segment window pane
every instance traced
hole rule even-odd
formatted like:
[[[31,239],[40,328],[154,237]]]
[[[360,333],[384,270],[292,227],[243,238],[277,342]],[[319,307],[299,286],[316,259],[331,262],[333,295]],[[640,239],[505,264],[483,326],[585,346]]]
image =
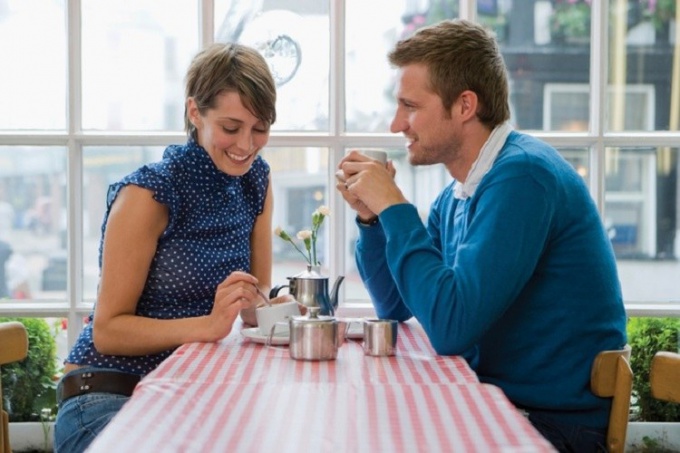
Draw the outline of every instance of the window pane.
[[[667,301],[680,299],[680,288],[677,284],[677,277],[680,273],[677,257],[680,252],[680,226],[678,222],[678,184],[677,179],[678,149],[669,147],[640,147],[636,148],[607,148],[605,189],[605,219],[618,261],[625,301]]]
[[[550,2],[538,0],[534,2],[528,15],[526,5],[515,2],[507,12],[507,39],[501,42],[501,49],[508,67],[511,87],[511,98],[512,120],[517,128],[535,130],[588,131],[590,91],[589,85],[590,57],[589,39],[590,35],[590,1]]]
[[[0,129],[15,130],[41,129],[50,130],[66,129],[66,61],[65,0],[36,0],[31,2],[15,1],[0,2],[0,59],[3,63],[0,73],[0,97],[3,106],[0,110]]]
[[[420,9],[415,5],[408,7],[406,2],[395,2],[391,0],[382,0],[367,2],[359,0],[346,0],[346,20],[347,24],[345,62],[346,104],[346,129],[350,132],[387,132],[396,107],[394,99],[394,80],[393,71],[387,60],[387,53],[397,40],[425,24],[429,6],[425,3]]]
[[[290,235],[301,250],[305,251],[304,245],[296,237],[297,231],[311,229],[312,213],[321,205],[328,205],[328,148],[305,148],[299,147],[273,148],[264,149],[261,155],[270,165],[272,172],[274,205],[272,226],[280,227]],[[306,260],[292,245],[275,236],[273,242],[274,266],[272,280],[273,285],[288,283],[286,277],[292,276],[306,269]],[[317,247],[318,259],[321,263],[323,273],[327,276],[331,250],[328,239],[329,221],[325,221],[319,231]]]
[[[96,296],[97,285],[99,280],[99,267],[98,263],[99,243],[101,236],[101,228],[106,208],[108,186],[145,164],[161,160],[164,147],[116,147],[102,146],[100,147],[86,147],[83,151],[83,207],[83,292],[85,300],[94,300]]]
[[[325,131],[329,129],[329,24],[328,1],[302,2],[263,2],[273,4],[268,7],[260,2],[225,0],[215,0],[215,40],[219,42],[240,42],[258,49],[268,62],[277,83],[277,120],[272,129],[276,131]],[[287,3],[285,9],[280,3]]]
[[[679,123],[678,104],[680,97],[680,66],[675,63],[675,48],[677,41],[675,30],[675,17],[676,1],[660,2],[643,2],[635,0],[629,0],[624,11],[617,8],[621,2],[610,2],[610,33],[609,85],[607,112],[609,118],[607,124],[609,130],[615,131],[678,130]]]
[[[367,2],[359,0],[346,0],[346,17],[347,29],[345,34],[346,42],[345,56],[346,108],[346,129],[351,132],[384,132],[389,130],[389,125],[395,111],[393,71],[387,60],[387,54],[398,40],[407,37],[420,28],[442,20],[456,18],[459,14],[459,0],[440,0],[406,1],[382,0]],[[507,32],[506,12],[502,2],[482,0],[478,2],[477,10],[479,21],[496,33],[499,41],[503,41]]]
[[[184,75],[191,59],[198,49],[198,24],[196,3],[182,0],[121,2],[113,0],[82,0],[82,67],[83,129],[109,131],[132,130],[183,130],[184,96]]]
[[[7,297],[17,299],[64,299],[66,290],[66,180],[66,151],[60,147],[1,146],[0,151],[0,299]]]
[[[512,122],[521,129],[587,131],[589,114],[590,2],[571,2],[553,7],[548,1],[534,1],[528,15],[526,5],[509,2],[480,1],[477,8],[478,20],[495,33],[508,67],[511,96]],[[346,65],[346,127],[349,132],[383,132],[387,130],[394,111],[393,79],[386,55],[397,40],[408,36],[420,27],[458,16],[458,2],[453,0],[402,3],[402,9],[396,8],[392,2],[371,2],[372,6],[379,12],[369,19],[365,2],[347,0]],[[559,84],[578,84],[582,86],[580,97],[576,98],[569,92],[543,92],[548,83]],[[565,29],[551,25],[562,21],[566,15],[573,21],[580,20],[579,25],[573,24]]]

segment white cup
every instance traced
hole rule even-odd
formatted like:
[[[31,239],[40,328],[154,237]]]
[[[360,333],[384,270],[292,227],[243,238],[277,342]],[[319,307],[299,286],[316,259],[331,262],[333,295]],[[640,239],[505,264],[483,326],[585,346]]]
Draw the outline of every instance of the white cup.
[[[257,308],[255,312],[259,330],[262,335],[270,335],[272,327],[277,323],[287,322],[290,317],[300,315],[300,310],[297,301],[291,301],[269,306],[264,306]],[[287,331],[288,329],[277,329],[277,331]]]
[[[359,149],[358,151],[362,154],[370,158],[378,161],[383,164],[387,164],[387,152],[382,150],[376,149]]]
[[[365,148],[363,149],[356,149],[359,153],[365,156],[378,161],[384,165],[386,165],[387,161],[387,152],[379,149],[369,148]],[[344,172],[342,170],[338,170],[335,174],[336,178],[341,182],[345,182]]]

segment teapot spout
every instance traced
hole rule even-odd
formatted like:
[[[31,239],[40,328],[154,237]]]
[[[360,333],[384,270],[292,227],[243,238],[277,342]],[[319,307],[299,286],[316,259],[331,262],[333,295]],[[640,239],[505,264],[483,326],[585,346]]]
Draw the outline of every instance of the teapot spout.
[[[345,277],[343,276],[338,276],[338,277],[334,283],[331,291],[330,298],[331,305],[334,313],[338,306],[338,297],[339,289]]]

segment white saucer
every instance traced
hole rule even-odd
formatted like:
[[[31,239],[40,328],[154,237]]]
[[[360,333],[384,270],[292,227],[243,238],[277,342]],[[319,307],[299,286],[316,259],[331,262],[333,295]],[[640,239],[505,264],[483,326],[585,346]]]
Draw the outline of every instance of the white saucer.
[[[346,336],[346,338],[351,339],[363,339],[363,321],[358,318],[357,319],[353,319],[349,326]]]
[[[268,340],[269,335],[263,335],[256,326],[251,328],[245,328],[241,330],[241,333],[244,337],[257,343],[266,344]],[[272,338],[271,345],[289,345],[289,332],[275,332]]]

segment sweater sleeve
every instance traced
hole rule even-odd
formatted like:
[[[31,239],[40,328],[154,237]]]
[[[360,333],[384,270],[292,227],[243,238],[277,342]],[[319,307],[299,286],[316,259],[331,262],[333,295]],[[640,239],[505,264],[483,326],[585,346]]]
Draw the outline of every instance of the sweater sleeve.
[[[414,206],[407,204],[395,205],[383,211],[380,216],[385,239],[385,255],[370,266],[386,266],[404,304],[423,326],[435,350],[440,354],[462,354],[474,347],[481,337],[508,308],[518,296],[530,277],[543,251],[550,226],[550,204],[546,197],[546,190],[534,179],[525,175],[486,185],[476,193],[474,199],[460,205],[467,213],[454,212],[442,213],[440,220],[443,229],[462,229],[452,265],[445,262],[419,218]],[[382,275],[380,280],[366,283],[370,286],[383,285],[388,276]],[[467,219],[461,222],[451,217]]]
[[[403,303],[386,262],[385,235],[380,223],[372,226],[364,226],[357,222],[360,234],[357,242],[355,257],[359,273],[368,291],[378,317],[382,319],[393,319],[399,321],[404,321],[412,317],[410,310]]]

